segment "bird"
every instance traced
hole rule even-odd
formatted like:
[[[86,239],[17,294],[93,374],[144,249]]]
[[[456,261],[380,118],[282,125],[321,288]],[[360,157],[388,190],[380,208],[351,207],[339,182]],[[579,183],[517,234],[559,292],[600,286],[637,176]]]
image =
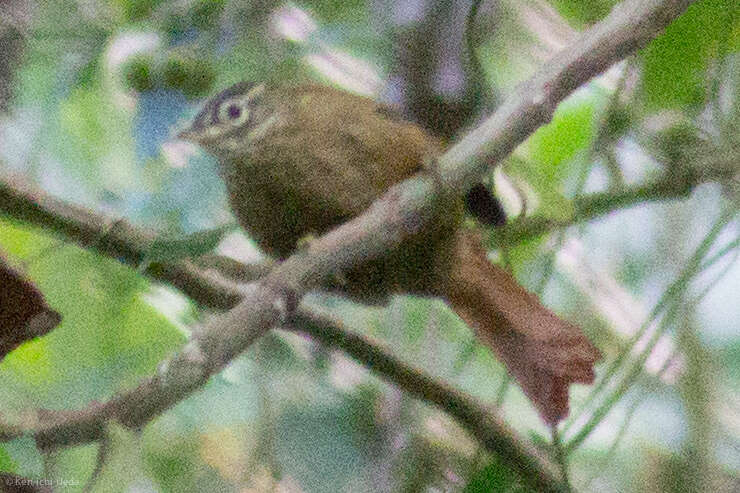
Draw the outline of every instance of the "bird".
[[[244,81],[227,88],[206,101],[189,126],[177,134],[182,139],[196,144],[215,157],[229,197],[229,204],[240,224],[265,253],[279,260],[294,253],[303,239],[324,233],[362,213],[395,184],[428,169],[428,164],[443,152],[443,144],[388,105],[333,87],[313,83],[292,85]],[[522,286],[506,270],[490,262],[478,232],[464,223],[465,198],[452,196],[437,206],[426,227],[412,234],[399,245],[378,258],[364,260],[341,275],[340,289],[351,298],[375,303],[397,293],[442,298],[458,316],[472,328],[478,340],[493,351],[502,362],[547,424],[555,424],[568,415],[568,391],[571,383],[591,384],[595,378],[594,365],[602,355],[577,326],[557,316]]]

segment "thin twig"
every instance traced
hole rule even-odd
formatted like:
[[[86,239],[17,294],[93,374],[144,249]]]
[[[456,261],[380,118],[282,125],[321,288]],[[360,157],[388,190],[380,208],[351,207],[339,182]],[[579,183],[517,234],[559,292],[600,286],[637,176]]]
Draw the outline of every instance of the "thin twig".
[[[98,448],[95,466],[88,480],[82,489],[82,493],[90,493],[95,485],[105,465],[111,446],[111,438],[109,433],[107,430],[103,435],[98,444]]]
[[[643,203],[685,198],[699,185],[706,182],[730,179],[729,171],[719,168],[716,173],[701,175],[668,173],[662,178],[642,184],[618,187],[602,192],[594,193],[575,198],[572,203],[574,212],[570,218],[561,219],[541,216],[519,217],[499,229],[494,240],[500,245],[513,245],[527,239],[531,239],[551,231],[586,222],[609,214],[615,211],[629,208]]]
[[[722,214],[694,253],[681,274],[667,289],[641,329],[634,335],[629,344],[612,363],[604,376],[591,393],[592,397],[598,394],[611,380],[618,369],[622,368],[622,363],[632,351],[636,343],[645,333],[654,319],[665,309],[666,313],[661,322],[661,326],[655,330],[646,344],[634,361],[626,368],[624,376],[618,382],[610,394],[605,397],[601,405],[595,410],[590,418],[575,434],[565,446],[566,452],[570,452],[579,446],[608,413],[640,373],[648,356],[675,316],[680,305],[680,301],[690,282],[698,273],[705,256],[724,227],[733,220],[736,214],[735,209],[728,208]],[[578,420],[574,417],[573,422]]]
[[[373,371],[385,377],[409,393],[426,402],[433,404],[454,417],[491,452],[496,454],[525,478],[537,478],[537,491],[560,491],[560,485],[553,465],[535,449],[521,441],[510,428],[483,405],[471,397],[446,384],[429,377],[423,372],[404,363],[385,350],[376,342],[372,342],[362,336],[343,329],[340,321],[328,316],[304,311],[296,320],[298,330],[307,332],[329,346],[340,348],[354,358],[366,365]]]
[[[569,493],[573,491],[569,478],[568,465],[568,456],[563,446],[560,434],[556,425],[551,425],[551,434],[552,446],[556,462],[560,469],[562,483],[564,491]]]

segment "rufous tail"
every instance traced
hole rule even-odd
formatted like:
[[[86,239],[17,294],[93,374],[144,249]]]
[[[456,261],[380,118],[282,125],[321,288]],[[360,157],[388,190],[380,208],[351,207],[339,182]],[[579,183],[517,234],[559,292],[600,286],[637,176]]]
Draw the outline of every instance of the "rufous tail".
[[[478,339],[490,348],[505,365],[546,422],[553,424],[568,416],[568,386],[575,382],[588,384],[594,381],[594,364],[602,356],[577,326],[561,319],[539,302],[538,298],[521,287],[509,273],[489,261],[478,237],[473,231],[461,229],[456,238],[446,296],[454,311],[475,330]]]

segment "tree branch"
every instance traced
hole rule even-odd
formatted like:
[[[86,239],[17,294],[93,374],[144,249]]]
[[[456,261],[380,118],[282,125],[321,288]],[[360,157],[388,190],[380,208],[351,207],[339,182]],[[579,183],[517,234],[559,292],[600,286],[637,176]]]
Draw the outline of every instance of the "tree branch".
[[[740,156],[736,147],[716,151],[710,156],[703,156],[692,169],[682,169],[665,172],[664,176],[656,180],[646,183],[621,187],[578,197],[573,202],[574,213],[569,218],[561,219],[539,216],[517,218],[496,230],[496,240],[499,246],[509,246],[541,235],[553,230],[570,226],[597,218],[619,210],[629,208],[641,203],[677,199],[688,197],[694,189],[701,184],[714,181],[728,183],[738,179],[736,165]]]
[[[559,481],[556,466],[537,450],[524,442],[490,409],[470,396],[432,378],[421,371],[398,360],[378,344],[345,329],[339,320],[302,310],[296,318],[298,330],[309,334],[328,346],[340,348],[373,371],[381,375],[410,394],[426,402],[431,403],[457,419],[461,426],[477,438],[486,449],[496,454],[523,477],[537,480],[538,491],[559,491]]]
[[[141,427],[153,417],[201,387],[210,377],[267,331],[288,321],[305,293],[322,282],[332,273],[344,270],[361,261],[378,257],[424,226],[429,219],[437,196],[443,193],[462,194],[479,180],[488,165],[500,161],[537,128],[550,120],[557,104],[579,86],[625,56],[643,46],[692,3],[688,0],[627,0],[616,7],[606,19],[584,33],[574,45],[557,56],[510,97],[497,112],[438,159],[438,174],[421,174],[393,187],[365,213],[312,242],[309,248],[294,255],[276,267],[262,280],[250,285],[243,298],[232,310],[213,320],[154,376],[146,380],[136,389],[99,406],[109,416],[130,427]],[[41,446],[68,445],[100,438],[89,427],[102,429],[92,416],[80,413],[79,421],[69,420],[47,424],[35,435]],[[523,474],[526,480],[542,491],[558,491],[558,482],[543,468],[522,468],[521,464],[509,463]],[[508,444],[495,439],[484,444],[503,458],[510,458],[505,449]],[[99,242],[126,253],[124,245],[117,245],[107,233]],[[55,428],[64,429],[66,442],[56,439],[60,436]],[[121,226],[117,223],[110,234]]]
[[[565,219],[537,216],[517,218],[496,230],[496,241],[499,246],[510,246],[555,230],[592,220],[622,209],[626,209],[642,203],[687,198],[697,186],[708,182],[729,180],[733,179],[732,174],[723,172],[702,175],[696,174],[681,176],[677,173],[666,173],[665,177],[647,183],[620,187],[615,190],[609,190],[579,197],[573,201],[573,215]]]
[[[499,454],[514,468],[544,491],[556,491],[558,481],[554,466],[535,449],[528,445],[480,402],[419,370],[408,366],[376,343],[352,333],[340,322],[302,305],[292,319],[290,327],[308,334],[329,347],[343,350],[362,364],[412,395],[434,405],[455,418],[490,451]],[[55,232],[63,238],[136,268],[155,236],[124,221],[117,221],[51,197],[19,181],[0,176],[0,212],[15,219],[23,219],[27,222]],[[66,447],[103,439],[106,421],[116,419],[132,427],[142,426],[180,398],[182,394],[198,388],[206,379],[189,380],[192,375],[184,374],[184,381],[168,386],[155,377],[144,382],[134,391],[106,403],[93,403],[84,409],[72,411],[43,411],[40,417],[41,427],[29,430],[0,425],[0,443],[31,433],[41,449]],[[237,277],[256,279],[264,274],[263,266],[247,266],[223,257],[207,256],[190,261],[184,260],[149,265],[145,273],[150,277],[183,290],[204,307],[222,310],[232,308],[244,295],[236,285],[209,271],[211,267],[237,273]]]
[[[509,154],[540,126],[550,121],[557,105],[577,88],[618,61],[643,47],[694,2],[690,0],[626,0],[614,7],[608,17],[583,33],[573,45],[563,50],[509,96],[495,114],[478,127],[469,133],[440,158],[441,175],[446,183],[456,189],[469,189],[483,175],[489,164],[497,163]],[[472,161],[476,164],[468,166],[461,165]]]
[[[49,232],[56,233],[68,241],[73,241],[82,247],[116,259],[135,269],[139,268],[156,236],[154,232],[138,228],[121,219],[114,219],[53,197],[33,187],[19,178],[6,174],[0,174],[0,212],[14,219],[38,226]],[[241,295],[233,284],[228,283],[218,276],[211,275],[207,269],[201,269],[193,262],[185,260],[177,262],[155,262],[147,265],[144,274],[178,288],[202,306],[223,310],[230,309],[241,300]],[[196,260],[207,266],[214,266],[230,261],[217,256],[207,255]],[[255,269],[256,279],[265,273],[260,269]]]

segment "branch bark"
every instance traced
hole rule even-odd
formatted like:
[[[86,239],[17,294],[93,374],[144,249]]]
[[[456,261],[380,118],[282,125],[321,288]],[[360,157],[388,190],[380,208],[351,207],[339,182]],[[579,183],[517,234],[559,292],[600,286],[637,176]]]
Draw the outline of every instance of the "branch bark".
[[[267,331],[291,321],[304,294],[332,274],[346,269],[361,260],[378,257],[424,226],[437,196],[443,193],[462,194],[477,182],[490,164],[497,163],[540,126],[550,120],[557,104],[582,84],[624,57],[642,47],[691,4],[690,0],[628,0],[617,6],[606,19],[584,33],[574,45],[561,53],[510,96],[498,111],[439,158],[437,172],[420,174],[394,187],[365,213],[312,242],[310,246],[277,266],[262,280],[250,285],[243,298],[233,309],[212,321],[156,374],[136,388],[105,403],[58,420],[48,420],[35,434],[40,446],[66,446],[98,439],[104,420],[112,417],[130,427],[141,427],[155,416],[201,387],[210,377]],[[509,442],[498,431],[483,445],[503,458],[539,491],[559,491],[559,480],[533,455],[525,459],[511,454]],[[128,225],[118,221],[102,239],[82,229],[74,233],[101,248],[120,251],[124,257],[140,263],[140,251],[128,250],[115,232]],[[73,229],[66,214],[60,214],[60,222],[52,222],[52,229]],[[31,220],[41,213],[37,208],[26,211]],[[135,244],[144,245],[146,238],[137,238]],[[464,415],[456,415],[465,423],[472,424]]]
[[[378,344],[348,330],[338,321],[302,305],[292,318],[290,328],[310,335],[329,347],[340,349],[410,394],[437,406],[452,416],[488,449],[501,455],[526,477],[539,478],[544,491],[553,491],[557,486],[557,473],[551,462],[523,440],[484,405],[468,395],[404,363]],[[148,245],[155,240],[155,234],[137,228],[124,221],[119,221],[51,197],[19,180],[0,175],[0,213],[54,232],[65,239],[136,268],[145,256]],[[135,390],[105,403],[91,403],[87,408],[73,411],[40,411],[40,427],[25,430],[0,423],[0,442],[14,439],[25,434],[32,435],[41,449],[51,449],[73,446],[103,439],[106,421],[115,419],[132,427],[141,427],[183,396],[201,386],[208,377],[185,371],[179,375],[174,383],[154,377],[144,382]],[[240,278],[251,277],[255,280],[264,275],[265,269],[236,263],[230,259],[206,255],[193,261],[183,260],[175,262],[150,264],[145,272],[150,278],[172,285],[189,294],[192,299],[208,308],[222,310],[233,308],[244,294],[237,286],[208,268],[221,268],[226,262],[228,271],[238,271]]]
[[[541,235],[553,230],[589,221],[606,215],[617,210],[624,209],[643,203],[685,198],[699,185],[710,182],[718,182],[732,186],[739,179],[736,164],[740,158],[740,147],[712,151],[695,162],[695,167],[668,171],[659,179],[635,185],[625,185],[618,188],[577,197],[573,202],[573,215],[566,219],[557,219],[541,216],[516,218],[505,225],[496,229],[496,240],[499,246],[510,246]]]
[[[522,440],[495,413],[493,409],[487,407],[472,397],[430,377],[422,371],[405,364],[381,348],[379,344],[346,330],[341,322],[325,315],[304,311],[299,314],[296,324],[300,331],[306,332],[328,346],[337,347],[410,394],[443,410],[452,416],[488,450],[497,455],[540,491],[560,491],[560,481],[556,466],[536,449]]]

